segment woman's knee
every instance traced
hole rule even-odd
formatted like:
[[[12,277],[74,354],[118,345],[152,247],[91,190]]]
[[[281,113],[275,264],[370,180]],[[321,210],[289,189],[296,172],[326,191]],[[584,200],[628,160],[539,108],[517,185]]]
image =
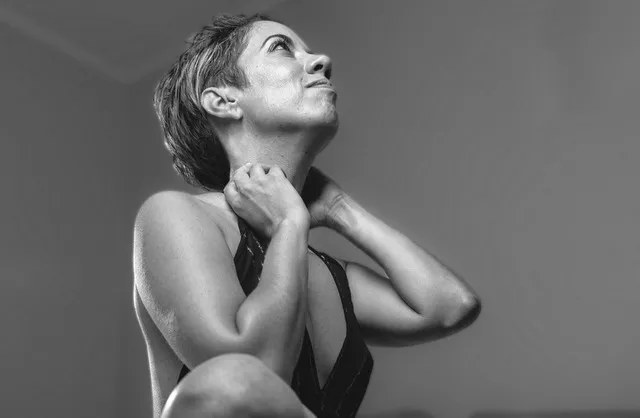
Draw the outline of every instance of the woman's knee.
[[[288,385],[283,381],[257,358],[248,354],[232,353],[215,357],[203,363],[190,372],[171,393],[161,418],[188,417],[217,417],[260,416],[266,413],[276,413],[291,417],[302,416],[299,411],[304,408]]]

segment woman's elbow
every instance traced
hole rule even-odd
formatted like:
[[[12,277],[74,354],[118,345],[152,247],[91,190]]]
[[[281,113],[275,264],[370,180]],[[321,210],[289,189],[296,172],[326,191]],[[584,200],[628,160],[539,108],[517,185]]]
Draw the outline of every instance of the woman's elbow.
[[[457,298],[458,300],[454,303],[449,313],[443,321],[444,328],[450,332],[447,333],[453,333],[461,330],[472,324],[479,317],[482,307],[481,301],[478,296],[469,292]]]

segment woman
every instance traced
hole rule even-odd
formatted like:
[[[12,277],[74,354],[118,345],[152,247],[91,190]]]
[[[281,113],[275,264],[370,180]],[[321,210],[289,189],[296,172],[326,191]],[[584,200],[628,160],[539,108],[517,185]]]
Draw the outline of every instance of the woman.
[[[155,194],[143,204],[136,219],[134,261],[135,274],[134,303],[148,349],[155,415],[164,417],[353,417],[365,393],[373,363],[367,344],[406,346],[442,337],[468,326],[479,314],[479,300],[471,289],[427,252],[365,210],[339,186],[311,164],[336,133],[338,126],[335,90],[331,83],[331,62],[328,56],[311,52],[300,37],[288,27],[260,15],[219,17],[195,35],[187,49],[157,86],[154,103],[175,168],[189,182],[209,191],[198,195],[169,191]],[[320,226],[332,228],[371,256],[386,271],[386,278],[360,264],[336,259],[308,246],[309,229]]]

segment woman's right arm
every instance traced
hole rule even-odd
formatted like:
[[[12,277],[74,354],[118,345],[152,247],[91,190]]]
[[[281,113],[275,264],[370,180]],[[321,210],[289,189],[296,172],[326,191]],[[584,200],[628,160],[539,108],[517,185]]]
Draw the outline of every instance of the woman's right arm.
[[[290,381],[299,353],[306,320],[307,261],[308,219],[293,216],[284,218],[274,228],[263,266],[260,283],[247,298],[239,283],[231,253],[215,218],[205,213],[191,197],[179,192],[162,192],[152,196],[143,204],[137,216],[134,237],[134,260],[135,282],[142,301],[156,325],[182,362],[192,369],[209,358],[225,353],[238,352],[255,355],[286,381]]]

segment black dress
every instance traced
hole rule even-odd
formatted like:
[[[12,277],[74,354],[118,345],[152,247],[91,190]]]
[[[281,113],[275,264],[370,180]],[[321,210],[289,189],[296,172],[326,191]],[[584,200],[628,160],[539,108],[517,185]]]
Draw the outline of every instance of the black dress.
[[[305,329],[303,344],[290,385],[305,406],[320,418],[354,417],[364,397],[373,367],[373,359],[362,337],[353,309],[350,291],[345,271],[339,263],[331,257],[309,246],[312,251],[320,257],[330,270],[340,295],[346,321],[346,336],[336,361],[324,385],[320,388],[311,341],[307,330]],[[260,242],[253,230],[243,219],[238,217],[238,222],[241,238],[234,259],[237,275],[247,296],[258,284],[267,245]],[[190,371],[183,365],[178,382]]]

